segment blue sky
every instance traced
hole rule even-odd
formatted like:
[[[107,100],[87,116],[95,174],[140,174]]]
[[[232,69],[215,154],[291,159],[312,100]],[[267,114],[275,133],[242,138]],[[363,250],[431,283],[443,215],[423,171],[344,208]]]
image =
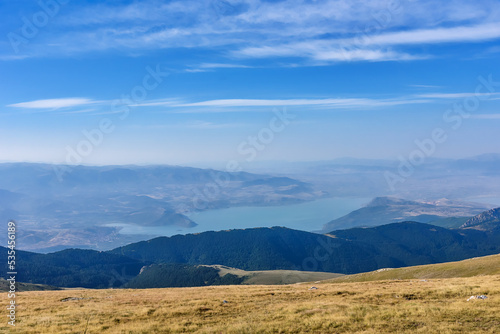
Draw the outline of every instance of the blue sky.
[[[55,163],[109,164],[146,163],[187,164],[234,160],[246,163],[264,160],[326,160],[342,157],[397,159],[419,149],[415,142],[431,138],[434,129],[443,129],[447,136],[430,155],[437,157],[467,157],[489,152],[500,153],[500,70],[500,3],[496,1],[377,1],[293,1],[201,1],[20,1],[1,1],[0,82],[0,161],[39,161]],[[291,117],[285,121],[272,121],[285,110]]]

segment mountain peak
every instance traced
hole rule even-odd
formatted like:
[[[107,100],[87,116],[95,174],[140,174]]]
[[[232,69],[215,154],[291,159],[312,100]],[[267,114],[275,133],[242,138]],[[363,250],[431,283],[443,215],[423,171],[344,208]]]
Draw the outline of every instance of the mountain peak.
[[[377,197],[375,198],[366,205],[366,207],[386,206],[391,205],[402,205],[415,204],[419,204],[416,202],[394,197],[390,197],[386,196],[388,197]]]
[[[467,228],[486,229],[490,229],[494,227],[500,226],[500,208],[496,208],[484,212],[478,215],[473,217],[465,222],[460,228]]]

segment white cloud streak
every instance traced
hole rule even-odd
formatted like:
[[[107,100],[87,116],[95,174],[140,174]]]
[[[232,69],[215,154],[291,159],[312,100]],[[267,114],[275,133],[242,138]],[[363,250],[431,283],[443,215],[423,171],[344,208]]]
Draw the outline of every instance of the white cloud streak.
[[[362,44],[367,45],[396,45],[419,44],[451,43],[476,42],[500,39],[500,22],[493,23],[483,24],[472,26],[461,26],[449,28],[444,28],[422,29],[383,34],[372,36],[367,36],[367,38],[363,39]],[[346,43],[354,43],[354,40],[345,40]]]
[[[213,100],[191,103],[180,104],[176,107],[220,107],[224,108],[231,107],[265,107],[288,106],[315,106],[333,108],[358,108],[391,106],[409,104],[426,103],[430,101],[423,99],[404,99],[382,100],[363,98],[348,98],[344,99],[340,98],[331,98],[327,99],[244,99],[227,99]]]
[[[238,64],[222,63],[203,63],[199,65],[199,68],[211,69],[216,68],[250,68],[250,66]]]
[[[473,97],[485,97],[489,98],[497,96],[500,96],[500,93],[431,93],[429,94],[421,94],[417,96],[419,97],[426,98],[447,99],[457,99]]]
[[[417,88],[436,89],[443,88],[442,86],[432,85],[416,84],[411,84],[407,86]]]
[[[49,99],[37,100],[26,102],[17,103],[8,105],[8,107],[22,108],[29,109],[55,109],[72,107],[91,104],[97,102],[90,99],[84,98],[60,98],[58,99]]]

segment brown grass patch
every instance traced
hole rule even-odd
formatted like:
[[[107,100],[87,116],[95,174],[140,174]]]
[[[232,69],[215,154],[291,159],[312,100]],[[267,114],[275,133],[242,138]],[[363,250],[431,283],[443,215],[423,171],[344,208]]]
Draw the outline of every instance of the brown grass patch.
[[[139,290],[79,290],[22,292],[18,294],[17,324],[12,333],[84,333],[88,321],[87,333],[281,333],[470,333],[500,333],[500,275],[465,278],[435,279],[426,281],[414,280],[379,281],[355,283],[319,283],[316,290],[309,290],[310,284],[298,284],[283,286],[224,286]],[[466,302],[470,295],[488,294],[489,299]],[[9,328],[5,320],[0,327],[0,332],[7,332]],[[72,297],[81,299],[61,300]]]

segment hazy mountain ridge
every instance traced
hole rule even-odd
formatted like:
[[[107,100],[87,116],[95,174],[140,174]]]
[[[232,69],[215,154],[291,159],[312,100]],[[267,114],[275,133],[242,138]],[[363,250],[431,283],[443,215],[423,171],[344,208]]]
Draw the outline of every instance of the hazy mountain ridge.
[[[364,207],[325,224],[322,231],[325,232],[335,229],[345,229],[355,227],[366,227],[377,226],[389,223],[408,220],[437,225],[444,227],[458,227],[463,224],[463,220],[473,216],[491,208],[493,205],[473,203],[443,199],[435,201],[414,201],[391,197],[377,197]]]

